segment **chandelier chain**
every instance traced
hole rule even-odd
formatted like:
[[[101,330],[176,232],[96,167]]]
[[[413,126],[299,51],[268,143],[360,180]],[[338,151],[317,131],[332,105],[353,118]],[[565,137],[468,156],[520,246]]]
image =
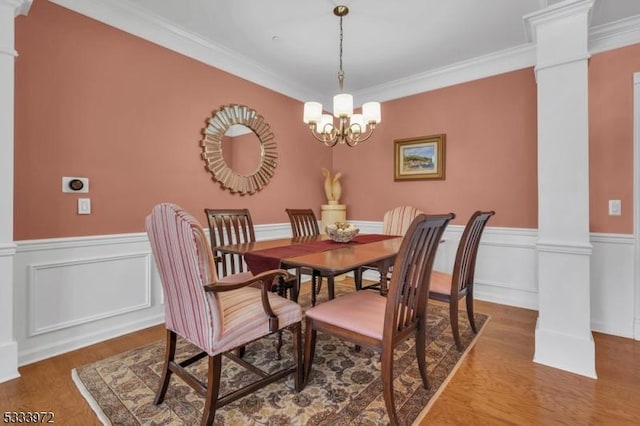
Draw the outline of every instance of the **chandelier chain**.
[[[343,92],[344,73],[343,68],[343,18],[344,17],[340,16],[340,26],[339,49],[339,70],[338,74],[339,86],[340,91]]]

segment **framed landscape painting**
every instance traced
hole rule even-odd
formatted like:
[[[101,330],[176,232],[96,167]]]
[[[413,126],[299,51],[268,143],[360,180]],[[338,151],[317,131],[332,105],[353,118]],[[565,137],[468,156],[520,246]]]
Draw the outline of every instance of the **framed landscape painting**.
[[[440,180],[444,180],[445,176],[445,133],[436,135],[394,140],[394,156],[395,168],[394,180],[422,180],[427,179]]]

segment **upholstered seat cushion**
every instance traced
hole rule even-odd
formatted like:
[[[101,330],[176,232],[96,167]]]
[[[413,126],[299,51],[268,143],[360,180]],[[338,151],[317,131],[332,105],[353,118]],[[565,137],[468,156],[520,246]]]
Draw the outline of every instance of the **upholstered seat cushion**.
[[[245,287],[236,290],[218,293],[218,297],[221,307],[224,320],[221,337],[215,346],[215,351],[212,355],[227,351],[233,348],[261,337],[269,333],[269,324],[268,319],[262,307],[261,296],[261,290],[253,287]],[[287,326],[300,321],[302,317],[302,310],[299,304],[269,292],[269,299],[273,312],[279,319],[280,328]]]
[[[351,330],[355,332],[378,340],[382,340],[384,318],[386,303],[386,298],[382,296],[378,293],[364,290],[342,296],[327,302],[318,305],[306,311],[305,315],[315,320],[323,322]]]
[[[452,275],[442,272],[434,270],[431,275],[430,288],[430,292],[447,295],[451,295],[451,289]]]

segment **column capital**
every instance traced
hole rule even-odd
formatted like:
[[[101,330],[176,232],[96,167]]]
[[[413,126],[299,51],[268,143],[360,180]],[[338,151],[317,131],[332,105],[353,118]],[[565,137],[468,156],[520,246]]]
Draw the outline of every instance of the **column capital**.
[[[595,0],[566,0],[523,17],[528,38],[535,43],[536,51],[536,64],[535,71],[537,80],[540,71],[553,67],[567,65],[575,62],[586,61],[590,58],[588,39],[590,16]]]
[[[591,17],[591,13],[595,0],[566,0],[529,14],[523,16],[527,37],[530,42],[537,42],[537,30],[539,26],[572,17],[586,14],[587,18],[587,24],[589,24]]]

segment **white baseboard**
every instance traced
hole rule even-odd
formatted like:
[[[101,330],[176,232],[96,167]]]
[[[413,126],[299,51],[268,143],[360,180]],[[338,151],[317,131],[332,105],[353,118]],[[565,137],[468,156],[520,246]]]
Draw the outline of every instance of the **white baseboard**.
[[[99,329],[71,338],[44,345],[40,345],[28,350],[20,351],[19,358],[19,365],[25,365],[81,348],[143,329],[164,323],[164,314],[157,314],[132,323],[122,324],[112,328],[106,329]]]

